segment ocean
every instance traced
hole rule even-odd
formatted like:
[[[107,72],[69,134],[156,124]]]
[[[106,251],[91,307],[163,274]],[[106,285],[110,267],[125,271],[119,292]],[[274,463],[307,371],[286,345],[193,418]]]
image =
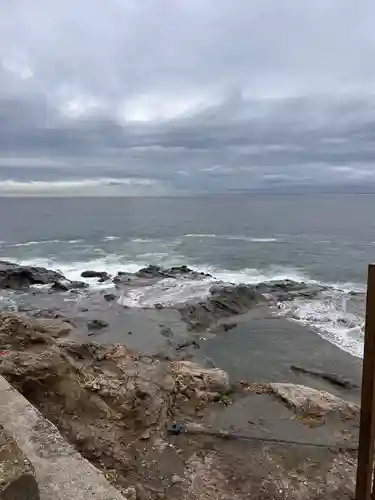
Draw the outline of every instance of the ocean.
[[[299,299],[282,305],[278,314],[312,327],[317,333],[355,356],[361,356],[363,344],[364,295],[368,263],[375,259],[375,195],[262,195],[145,198],[0,198],[0,258],[26,264],[40,265],[60,270],[69,278],[78,280],[83,269],[101,270],[116,274],[119,270],[133,272],[148,264],[167,266],[185,264],[198,270],[208,272],[224,282],[249,283],[287,279],[323,283],[330,287],[324,297],[314,300]],[[208,279],[199,284],[186,281],[167,287],[134,293],[128,300],[133,307],[150,305],[156,301],[175,302],[206,295],[213,282]]]

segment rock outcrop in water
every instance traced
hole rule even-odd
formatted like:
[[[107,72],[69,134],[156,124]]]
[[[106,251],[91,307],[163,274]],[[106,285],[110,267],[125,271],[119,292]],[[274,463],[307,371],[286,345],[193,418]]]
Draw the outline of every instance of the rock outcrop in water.
[[[211,288],[210,295],[204,300],[194,303],[181,305],[179,309],[182,317],[188,324],[191,330],[200,331],[205,330],[222,318],[229,317],[245,313],[257,305],[265,301],[264,297],[251,285],[232,285],[222,286],[218,285]]]
[[[279,280],[264,282],[255,286],[255,288],[259,293],[271,297],[272,299],[280,302],[292,300],[296,298],[314,299],[323,291],[327,290],[327,287],[319,284],[312,284],[285,279],[286,280]]]
[[[97,278],[103,280],[108,280],[111,278],[110,277],[108,273],[104,271],[100,271],[86,270],[81,273],[81,277],[86,278]]]
[[[31,285],[40,284],[53,284],[65,278],[61,273],[41,267],[25,266],[20,265],[10,262],[4,261],[0,261],[0,288],[18,289],[28,287]]]
[[[163,268],[159,266],[154,265],[150,265],[145,268],[140,269],[135,275],[142,278],[165,278],[188,277],[194,278],[203,277],[211,277],[209,273],[198,272],[192,269],[185,265],[178,266],[174,266],[170,268]]]

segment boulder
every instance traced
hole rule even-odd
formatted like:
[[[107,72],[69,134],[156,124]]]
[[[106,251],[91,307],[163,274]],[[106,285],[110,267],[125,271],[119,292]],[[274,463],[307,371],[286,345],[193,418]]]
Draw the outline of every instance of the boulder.
[[[95,278],[108,280],[110,277],[108,273],[104,271],[85,270],[81,273],[81,277],[84,278]]]
[[[337,413],[347,418],[353,418],[359,414],[359,407],[325,391],[320,391],[306,386],[287,383],[271,383],[270,386],[271,393],[278,397],[298,414],[316,417],[323,417],[328,414],[333,413]]]
[[[292,300],[296,298],[301,298],[312,299],[317,297],[322,292],[328,288],[322,285],[299,282],[287,279],[285,280],[275,280],[261,283],[255,286],[255,290],[260,293],[271,297],[280,302],[285,301]]]
[[[173,266],[170,268],[164,268],[160,266],[150,265],[146,267],[141,269],[136,273],[135,273],[137,277],[146,278],[170,278],[185,277],[201,279],[204,277],[211,277],[211,275],[203,273],[197,272],[185,265],[177,266]]]
[[[107,302],[109,302],[113,301],[117,299],[117,295],[110,293],[106,294],[104,294],[103,297]]]
[[[96,330],[104,328],[108,326],[108,322],[105,321],[100,319],[94,319],[89,321],[88,321],[87,325],[88,329],[92,330]]]
[[[192,330],[202,331],[206,329],[219,319],[245,313],[258,304],[265,301],[264,297],[250,285],[229,285],[227,286],[215,286],[211,288],[210,294],[206,299],[195,304],[184,304],[179,309],[182,317],[189,325]]]
[[[54,283],[50,288],[49,290],[52,292],[65,292],[65,291],[81,289],[88,288],[88,284],[84,282],[76,281],[62,280],[64,281],[59,281]]]
[[[0,288],[21,289],[36,284],[52,284],[64,279],[64,277],[61,273],[41,267],[25,266],[18,265],[18,264],[5,261],[0,261]]]
[[[132,280],[133,276],[127,273],[121,272],[119,272],[113,279],[112,281],[117,285],[128,284],[132,282]]]
[[[141,269],[134,274],[138,277],[145,278],[160,278],[173,277],[173,275],[166,270],[159,266],[154,265],[150,265],[146,267]]]
[[[231,389],[231,385],[229,375],[223,370],[216,368],[205,368],[191,361],[174,361],[170,363],[172,371],[176,376],[180,377],[187,386],[192,389],[202,391],[206,391],[210,393],[228,393]]]

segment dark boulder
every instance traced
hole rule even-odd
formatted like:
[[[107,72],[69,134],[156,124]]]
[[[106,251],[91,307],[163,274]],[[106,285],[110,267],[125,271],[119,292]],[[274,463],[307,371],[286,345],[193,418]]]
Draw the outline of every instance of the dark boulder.
[[[87,326],[89,330],[96,330],[104,328],[108,326],[108,322],[105,321],[100,319],[95,319],[88,321]]]
[[[106,294],[104,294],[103,297],[107,302],[109,302],[113,301],[117,299],[117,295],[110,293]]]
[[[137,272],[134,274],[138,277],[143,278],[158,278],[173,277],[173,274],[169,273],[168,270],[166,270],[159,266],[154,265],[150,265],[146,267],[141,269]]]
[[[322,285],[303,282],[298,282],[287,279],[285,280],[278,280],[261,283],[255,286],[256,291],[280,302],[291,300],[298,298],[312,299],[316,298],[319,294],[327,289],[327,287]]]
[[[128,273],[122,272],[118,272],[118,274],[114,277],[112,281],[117,285],[128,284],[132,282],[132,280],[133,276]]]
[[[165,337],[169,338],[173,337],[173,332],[171,328],[169,327],[162,327],[160,330],[160,334]]]
[[[49,291],[52,292],[63,292],[73,290],[88,288],[89,285],[86,283],[78,281],[71,281],[63,280],[65,281],[60,281],[56,282],[50,287]]]
[[[111,278],[110,277],[107,272],[101,271],[86,270],[81,273],[81,277],[86,278],[96,278],[104,280],[108,280]]]
[[[52,284],[64,279],[64,277],[61,273],[41,267],[24,266],[9,262],[4,261],[0,261],[0,288],[19,289],[31,286],[37,284]]]
[[[184,304],[179,308],[181,316],[189,325],[190,329],[200,331],[207,329],[221,319],[245,313],[258,304],[265,301],[264,297],[251,285],[237,285],[219,286],[211,287],[210,295],[204,300],[194,304]]]
[[[201,279],[204,277],[211,277],[211,275],[200,272],[195,271],[187,266],[185,265],[177,266],[173,266],[170,268],[165,268],[158,266],[154,265],[150,265],[146,267],[139,270],[136,274],[137,277],[146,278],[170,278],[185,277]]]

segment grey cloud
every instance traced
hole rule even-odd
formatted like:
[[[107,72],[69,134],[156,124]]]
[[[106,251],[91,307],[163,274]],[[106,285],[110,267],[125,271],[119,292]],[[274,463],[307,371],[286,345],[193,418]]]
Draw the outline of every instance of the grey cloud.
[[[274,189],[281,186],[351,183],[359,181],[374,182],[375,95],[375,67],[370,64],[375,50],[375,35],[372,24],[375,6],[371,0],[318,0],[312,3],[307,0],[255,0],[251,2],[216,0],[109,0],[58,1],[44,0],[14,0],[0,5],[0,180],[23,183],[49,181],[51,189],[62,188],[65,182],[83,182],[87,179],[152,179],[159,192],[221,191],[228,189]],[[2,184],[5,191],[13,184]],[[49,186],[38,184],[42,191]],[[151,187],[145,182],[145,193]]]

